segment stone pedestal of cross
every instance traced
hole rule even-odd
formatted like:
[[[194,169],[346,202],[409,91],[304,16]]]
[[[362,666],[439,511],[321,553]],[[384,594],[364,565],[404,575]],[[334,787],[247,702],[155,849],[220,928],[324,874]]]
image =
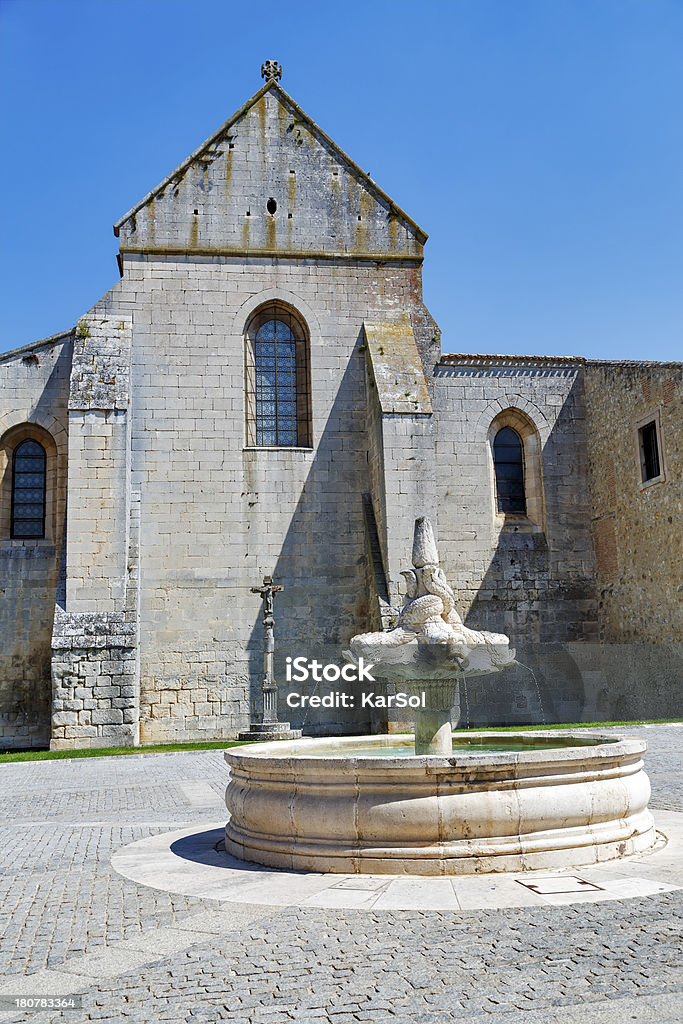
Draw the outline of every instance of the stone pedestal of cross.
[[[262,695],[263,711],[260,721],[251,721],[249,730],[239,734],[239,740],[256,741],[296,739],[301,737],[301,730],[291,730],[289,722],[280,723],[278,719],[277,698],[277,686],[274,676],[274,595],[283,591],[283,586],[273,584],[272,576],[264,576],[262,587],[251,587],[251,592],[261,596],[263,602],[264,654],[264,662],[262,682]]]

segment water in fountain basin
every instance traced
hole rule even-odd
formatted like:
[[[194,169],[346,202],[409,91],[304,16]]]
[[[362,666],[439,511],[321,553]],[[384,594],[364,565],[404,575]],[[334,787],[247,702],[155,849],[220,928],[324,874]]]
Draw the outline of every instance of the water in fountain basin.
[[[595,737],[587,736],[583,737],[543,736],[537,738],[532,734],[522,736],[516,734],[508,738],[500,734],[490,736],[465,736],[455,733],[453,737],[453,756],[500,753],[513,753],[552,750],[581,746],[591,746],[595,744]],[[373,737],[371,742],[364,742],[363,737],[356,740],[339,739],[317,740],[314,747],[306,747],[298,751],[287,751],[287,757],[360,758],[406,758],[415,757],[413,735],[406,734],[401,736]],[[612,742],[601,737],[600,742]]]

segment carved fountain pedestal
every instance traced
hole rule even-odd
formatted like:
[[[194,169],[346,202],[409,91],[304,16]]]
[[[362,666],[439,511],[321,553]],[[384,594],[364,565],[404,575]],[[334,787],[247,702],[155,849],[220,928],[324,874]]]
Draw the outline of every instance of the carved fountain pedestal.
[[[414,750],[416,754],[427,754],[449,756],[453,753],[452,735],[459,718],[459,702],[458,679],[451,676],[439,682],[433,678],[403,679],[397,682],[396,677],[392,672],[391,681],[396,683],[397,688],[409,695],[424,699],[426,707],[415,710],[414,727]]]

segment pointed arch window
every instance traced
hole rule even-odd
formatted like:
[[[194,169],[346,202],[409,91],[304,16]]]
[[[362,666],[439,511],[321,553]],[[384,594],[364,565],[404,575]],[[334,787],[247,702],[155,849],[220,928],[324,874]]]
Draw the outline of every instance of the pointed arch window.
[[[510,426],[506,426],[496,432],[493,442],[493,455],[495,471],[497,507],[499,513],[526,514],[527,510],[525,482],[524,449],[522,439],[515,429]]]
[[[45,538],[45,526],[47,463],[46,451],[40,443],[33,439],[28,439],[17,445],[13,452],[12,469],[11,535],[12,539]]]
[[[261,447],[311,447],[309,343],[308,333],[303,322],[294,311],[278,303],[270,303],[257,311],[248,323],[246,343],[246,383],[247,445]]]

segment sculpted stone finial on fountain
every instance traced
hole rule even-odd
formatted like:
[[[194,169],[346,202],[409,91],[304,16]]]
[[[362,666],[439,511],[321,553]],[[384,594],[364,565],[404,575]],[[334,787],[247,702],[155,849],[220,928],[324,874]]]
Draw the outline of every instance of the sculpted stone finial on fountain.
[[[504,635],[470,629],[464,625],[455,607],[455,596],[441,567],[431,524],[425,516],[415,521],[412,561],[414,569],[402,572],[406,580],[406,598],[395,628],[384,632],[360,634],[352,638],[347,656],[357,663],[361,657],[372,666],[373,676],[425,696],[425,709],[417,712],[415,720],[415,753],[448,755],[452,753],[452,729],[458,695],[458,685],[460,677],[498,672],[515,663],[515,652]]]
[[[401,572],[406,581],[406,598],[395,628],[384,632],[356,635],[351,642],[351,655],[355,660],[362,655],[365,660],[375,662],[380,676],[382,665],[391,666],[391,678],[422,678],[428,662],[432,678],[443,678],[461,672],[469,675],[496,672],[514,664],[515,653],[505,635],[470,629],[464,625],[455,607],[455,596],[440,565],[432,527],[428,518],[422,517],[415,520],[412,560],[414,569]]]

